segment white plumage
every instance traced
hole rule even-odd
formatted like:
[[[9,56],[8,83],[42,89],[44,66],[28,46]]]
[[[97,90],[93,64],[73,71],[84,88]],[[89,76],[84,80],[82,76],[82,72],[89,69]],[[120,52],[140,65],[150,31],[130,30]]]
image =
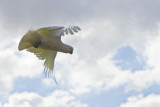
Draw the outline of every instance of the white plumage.
[[[52,26],[54,27],[48,27],[42,28],[35,30],[30,30],[24,35],[20,41],[18,48],[19,50],[20,51],[25,49],[30,52],[35,54],[40,60],[45,60],[44,65],[45,67],[45,71],[53,71],[54,67],[54,61],[57,54],[57,50],[59,52],[68,53],[72,54],[73,52],[73,47],[70,46],[66,44],[62,43],[61,38],[61,36],[68,35],[68,34],[72,34],[72,35],[80,30],[82,30],[77,26],[62,27],[56,26]]]

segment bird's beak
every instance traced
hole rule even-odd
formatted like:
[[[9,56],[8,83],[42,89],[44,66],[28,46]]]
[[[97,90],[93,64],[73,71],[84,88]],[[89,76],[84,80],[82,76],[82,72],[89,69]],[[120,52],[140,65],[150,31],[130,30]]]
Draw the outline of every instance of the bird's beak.
[[[73,49],[72,47],[69,53],[72,54],[73,54]]]
[[[73,54],[73,50],[69,52],[71,53],[69,54]]]

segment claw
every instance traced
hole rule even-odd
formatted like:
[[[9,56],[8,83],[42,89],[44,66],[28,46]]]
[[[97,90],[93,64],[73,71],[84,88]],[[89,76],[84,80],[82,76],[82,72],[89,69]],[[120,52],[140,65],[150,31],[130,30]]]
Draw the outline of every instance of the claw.
[[[40,44],[41,46],[41,41],[38,41],[34,43],[33,46],[33,47],[38,48],[39,46]]]

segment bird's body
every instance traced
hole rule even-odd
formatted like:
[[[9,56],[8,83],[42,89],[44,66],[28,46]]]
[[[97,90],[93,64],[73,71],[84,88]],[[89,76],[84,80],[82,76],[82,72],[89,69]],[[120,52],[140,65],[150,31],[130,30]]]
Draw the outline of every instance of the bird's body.
[[[33,47],[40,48],[44,49],[57,51],[65,53],[71,53],[72,49],[72,47],[66,44],[62,43],[61,38],[62,37],[56,36],[58,37],[54,36],[56,37],[52,36],[54,37],[49,37],[37,34],[37,37],[36,35],[34,39],[37,40],[33,42]]]
[[[73,53],[73,49],[72,47],[68,45],[63,43],[61,40],[61,36],[64,36],[66,33],[66,35],[70,33],[70,34],[74,34],[74,32],[78,32],[80,29],[79,27],[75,26],[65,28],[63,27],[58,27],[54,26],[52,27],[48,27],[42,28],[35,30],[29,30],[22,38],[20,42],[18,47],[19,51],[26,49],[26,50],[35,54],[39,59],[44,60],[45,60],[44,65],[46,70],[48,71],[52,71],[54,67],[54,61],[57,54],[57,50],[59,52],[68,53],[72,54]]]

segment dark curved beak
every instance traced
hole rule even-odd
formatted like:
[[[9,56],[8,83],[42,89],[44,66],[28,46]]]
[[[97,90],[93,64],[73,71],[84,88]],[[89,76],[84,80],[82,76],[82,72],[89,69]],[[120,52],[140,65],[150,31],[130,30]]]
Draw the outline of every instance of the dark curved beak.
[[[73,49],[72,47],[69,53],[72,54],[73,54]]]

